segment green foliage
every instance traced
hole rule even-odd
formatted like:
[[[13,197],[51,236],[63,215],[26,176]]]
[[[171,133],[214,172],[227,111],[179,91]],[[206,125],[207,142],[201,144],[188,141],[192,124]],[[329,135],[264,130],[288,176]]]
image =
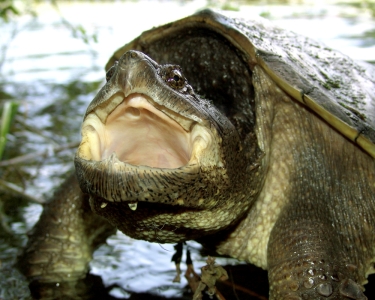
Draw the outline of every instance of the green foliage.
[[[12,17],[13,16],[20,15],[20,13],[18,9],[14,6],[14,1],[12,0],[0,0],[0,19],[4,20],[5,22],[9,22]]]
[[[0,161],[2,158],[3,154],[7,140],[7,136],[9,132],[11,125],[18,108],[19,104],[16,102],[12,100],[5,102],[2,111],[0,126]]]
[[[52,2],[51,2],[55,9],[60,15],[61,21],[66,27],[70,29],[74,38],[76,38],[80,39],[86,44],[90,44],[91,42],[96,43],[97,43],[97,35],[95,34],[91,34],[93,35],[88,34],[86,30],[81,24],[75,25],[68,21],[61,13],[59,8],[58,3],[56,0],[52,0]]]
[[[239,6],[234,4],[229,1],[227,2],[226,2],[222,5],[221,9],[223,10],[232,11],[239,11]]]
[[[344,3],[345,5],[352,6],[359,9],[368,11],[371,13],[372,17],[375,17],[375,4],[374,0],[363,0],[361,1],[351,1],[347,3]]]
[[[21,8],[17,7],[17,0],[0,0],[0,19],[7,23],[15,19],[15,17],[27,14],[32,16],[37,17],[37,13],[34,9],[34,5],[39,1],[35,0],[30,0],[19,2],[18,5],[21,3]],[[60,16],[60,20],[65,26],[71,30],[73,37],[80,39],[87,44],[93,43],[97,43],[97,34],[88,34],[86,30],[81,24],[75,25],[73,24],[61,14],[58,4],[58,1],[52,0],[51,3]]]

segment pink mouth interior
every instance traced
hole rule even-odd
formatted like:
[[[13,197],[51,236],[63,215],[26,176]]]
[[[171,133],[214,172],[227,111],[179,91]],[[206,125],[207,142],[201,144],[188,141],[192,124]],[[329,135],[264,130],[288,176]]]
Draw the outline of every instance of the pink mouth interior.
[[[184,166],[189,162],[192,150],[189,135],[179,124],[149,103],[144,95],[140,94],[132,94],[125,99],[107,118],[104,130],[104,136],[100,136],[101,146],[101,159],[105,159],[115,152],[119,160],[134,165],[140,165],[158,168],[176,168]]]

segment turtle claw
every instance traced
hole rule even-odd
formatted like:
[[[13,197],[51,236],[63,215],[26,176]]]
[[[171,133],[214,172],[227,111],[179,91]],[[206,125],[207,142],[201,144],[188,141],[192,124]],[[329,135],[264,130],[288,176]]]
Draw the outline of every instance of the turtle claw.
[[[358,268],[352,264],[344,266],[342,264],[331,262],[327,259],[314,259],[311,261],[306,259],[302,260],[284,262],[270,269],[269,274],[270,284],[270,299],[276,300],[281,299],[293,300],[334,299],[368,300],[364,294],[362,286],[358,284],[354,279],[359,277],[357,273]]]
[[[340,293],[340,294],[350,299],[361,300],[367,300],[367,298],[363,293],[361,288],[357,283],[350,279],[345,279],[341,284],[339,289]]]

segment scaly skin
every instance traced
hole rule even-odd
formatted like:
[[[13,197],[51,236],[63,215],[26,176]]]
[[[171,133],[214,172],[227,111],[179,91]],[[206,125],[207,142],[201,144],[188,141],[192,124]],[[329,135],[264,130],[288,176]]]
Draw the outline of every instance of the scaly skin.
[[[130,46],[148,54],[158,62],[179,64],[189,80],[188,85],[183,76],[174,78],[182,70],[174,65],[161,66],[140,52],[128,50],[119,60],[118,64],[108,74],[108,82],[89,106],[82,131],[84,136],[75,160],[81,188],[91,195],[90,199],[75,194],[76,183],[68,182],[47,206],[31,237],[24,256],[27,276],[32,280],[51,282],[75,280],[83,276],[95,245],[104,240],[112,227],[88,211],[88,202],[94,212],[102,216],[125,233],[134,237],[159,242],[179,242],[190,239],[196,239],[206,246],[219,252],[252,263],[269,271],[270,299],[276,300],[319,299],[366,299],[362,291],[368,274],[374,273],[375,217],[375,163],[373,158],[305,106],[281,90],[257,61],[258,54],[251,51],[244,53],[219,33],[208,28],[204,21],[196,31],[194,26],[167,35],[161,34],[133,41]],[[107,154],[104,144],[94,145],[99,140],[110,114],[121,104],[138,112],[130,117],[129,111],[115,121],[122,125],[117,131],[122,132],[125,125],[140,122],[144,107],[129,105],[134,97],[143,97],[150,115],[155,114],[154,119],[166,117],[161,112],[177,123],[188,133],[198,124],[211,138],[210,148],[201,147],[192,160],[176,169],[150,166],[139,160],[134,166],[126,161],[135,151],[119,152],[126,159],[120,160],[112,153]],[[278,73],[285,74],[301,89],[319,95],[305,80],[296,76],[298,72],[282,69],[286,64],[276,64]],[[266,60],[277,62],[278,54],[261,53]],[[121,142],[130,144],[139,137],[122,135]],[[200,94],[213,100],[215,106],[195,94],[193,88]],[[163,156],[163,149],[172,149],[169,142],[156,150]],[[249,38],[263,40],[262,36],[249,34]],[[250,33],[257,30],[249,26]],[[113,134],[109,140],[117,140]]]
[[[365,299],[362,285],[367,282],[366,277],[373,272],[375,234],[373,229],[375,225],[375,191],[373,183],[375,179],[375,162],[370,156],[348,141],[318,117],[297,103],[277,87],[261,68],[255,67],[253,71],[253,82],[256,96],[257,136],[262,149],[265,153],[262,161],[266,166],[264,185],[248,215],[232,230],[198,240],[208,247],[215,245],[217,252],[249,262],[268,270],[270,287],[270,299],[276,300],[287,299]]]
[[[76,281],[85,277],[88,269],[88,263],[92,258],[92,254],[94,250],[99,244],[103,243],[108,236],[114,233],[114,228],[107,221],[93,213],[89,207],[88,196],[84,194],[80,191],[76,177],[73,173],[66,181],[55,193],[53,198],[45,206],[42,214],[38,222],[29,234],[29,241],[22,256],[19,260],[18,264],[24,273],[34,284],[39,283],[56,283],[73,282],[69,285],[73,288]],[[61,286],[60,290],[65,289]],[[74,288],[72,293],[74,296]]]
[[[282,203],[278,217],[271,230],[267,248],[267,268],[269,272],[270,290],[270,299],[347,299],[366,299],[362,292],[362,286],[366,281],[367,272],[371,271],[374,258],[375,194],[373,182],[375,182],[375,164],[371,157],[331,128],[318,117],[292,100],[275,86],[271,80],[257,66],[254,71],[254,86],[257,91],[259,106],[265,107],[265,101],[274,101],[269,112],[274,117],[270,125],[269,140],[273,145],[269,154],[271,180],[267,173],[264,190],[272,189],[271,179],[287,177],[288,183],[279,194],[273,194],[271,202]],[[284,168],[275,169],[278,161],[283,161]],[[279,150],[283,143],[288,149]],[[261,194],[257,201],[262,201]],[[261,95],[268,95],[262,99]]]

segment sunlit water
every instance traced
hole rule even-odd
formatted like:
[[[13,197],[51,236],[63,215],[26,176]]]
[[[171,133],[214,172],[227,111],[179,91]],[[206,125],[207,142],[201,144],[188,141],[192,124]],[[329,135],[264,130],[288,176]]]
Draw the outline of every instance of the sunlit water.
[[[52,148],[79,141],[79,129],[82,116],[88,104],[104,81],[104,65],[115,50],[151,27],[181,18],[207,6],[205,1],[154,1],[118,2],[108,3],[93,2],[89,3],[77,2],[59,4],[61,15],[47,3],[34,8],[39,16],[34,20],[25,16],[12,23],[2,26],[0,37],[1,46],[6,45],[6,59],[1,70],[1,89],[20,102],[20,107],[4,160],[20,155],[46,150],[47,156],[36,154],[34,158],[19,165],[5,167],[0,172],[2,178],[24,188],[25,193],[39,199],[49,198],[54,187],[62,181],[65,173],[72,168],[73,148],[54,154]],[[280,26],[324,42],[330,46],[356,59],[375,61],[375,40],[372,34],[375,24],[371,11],[356,8],[352,6],[321,5],[317,1],[299,6],[265,5],[243,6],[234,5],[247,17],[264,15]],[[174,264],[170,261],[174,246],[153,244],[133,240],[119,233],[96,251],[91,266],[91,273],[101,276],[106,286],[117,284],[109,293],[119,298],[129,298],[132,292],[147,292],[168,297],[182,297],[182,288],[187,284],[184,280],[179,284],[171,283],[175,275]],[[4,220],[10,229],[11,235],[0,235],[0,299],[28,299],[27,283],[12,265],[21,244],[25,242],[25,233],[36,222],[41,211],[41,205],[29,204],[1,192],[6,203]],[[98,43],[85,44],[81,39],[72,37],[72,31],[60,21],[62,15],[72,25],[81,24],[88,35],[96,35]],[[204,259],[199,256],[199,245],[192,243],[191,247],[197,271],[204,263]],[[223,260],[219,263],[235,263]]]

